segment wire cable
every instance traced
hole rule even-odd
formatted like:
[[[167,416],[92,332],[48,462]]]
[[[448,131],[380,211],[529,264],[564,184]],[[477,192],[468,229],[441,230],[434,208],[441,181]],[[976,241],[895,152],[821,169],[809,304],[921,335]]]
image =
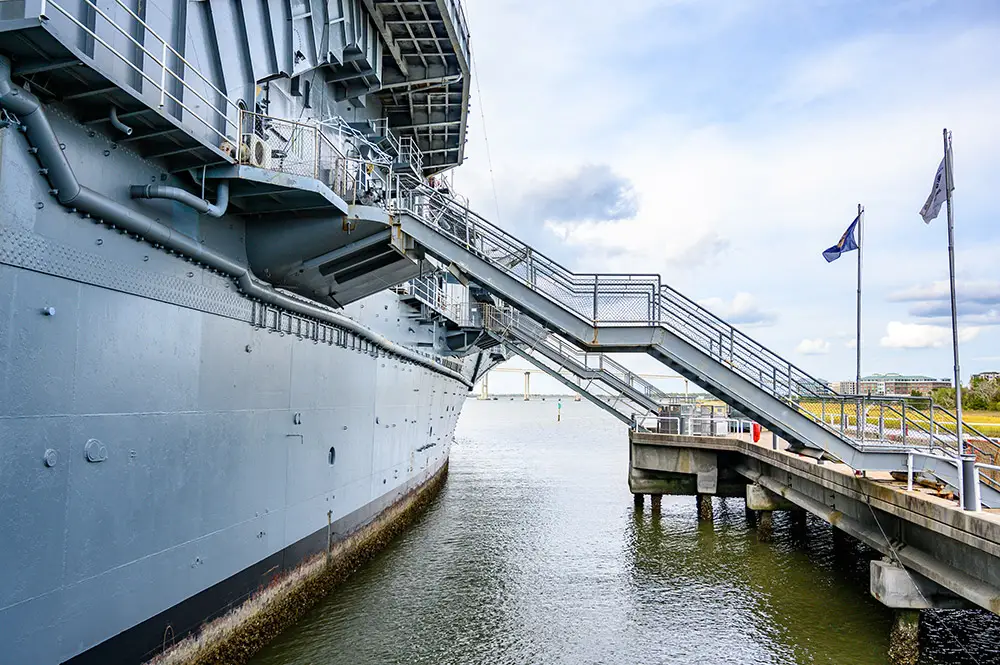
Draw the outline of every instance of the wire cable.
[[[473,80],[475,81],[477,97],[479,105],[481,119],[488,166],[492,188],[496,215],[496,223],[499,225],[501,221],[497,190],[489,140],[486,124],[483,99],[479,82],[479,69],[476,63],[473,47],[470,42],[469,48],[472,64]]]

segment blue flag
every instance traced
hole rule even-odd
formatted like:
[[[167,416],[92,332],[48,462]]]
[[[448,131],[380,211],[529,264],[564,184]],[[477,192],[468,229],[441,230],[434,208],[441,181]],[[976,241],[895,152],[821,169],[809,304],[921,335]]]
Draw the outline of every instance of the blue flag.
[[[837,244],[827,249],[823,252],[823,256],[829,263],[841,257],[842,253],[858,249],[859,247],[855,239],[855,231],[860,219],[860,214],[851,224],[845,232]]]

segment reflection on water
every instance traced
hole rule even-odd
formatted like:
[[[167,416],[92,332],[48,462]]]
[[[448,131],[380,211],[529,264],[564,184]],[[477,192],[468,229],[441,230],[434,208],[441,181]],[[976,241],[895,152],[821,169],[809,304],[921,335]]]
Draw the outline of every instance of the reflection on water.
[[[452,455],[450,478],[440,497],[412,530],[256,658],[255,665],[314,665],[408,663],[661,663],[884,664],[891,614],[868,594],[868,559],[875,555],[856,546],[836,551],[830,527],[812,518],[801,522],[776,513],[773,543],[760,544],[746,520],[741,500],[716,500],[714,524],[698,523],[693,497],[664,497],[661,515],[635,511],[627,486],[627,435],[623,426],[585,402],[564,402],[559,424],[554,402],[469,401],[465,406]],[[922,632],[923,664],[976,663],[962,649],[971,649],[979,663],[1000,662],[1000,620],[982,612],[926,612]]]

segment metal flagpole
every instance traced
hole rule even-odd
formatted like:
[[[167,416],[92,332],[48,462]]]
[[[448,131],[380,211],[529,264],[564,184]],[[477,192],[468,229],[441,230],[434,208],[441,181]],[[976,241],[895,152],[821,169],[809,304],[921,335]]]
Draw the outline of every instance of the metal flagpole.
[[[856,393],[861,394],[861,351],[862,309],[862,255],[864,247],[862,240],[863,214],[864,210],[861,204],[858,204],[858,225],[857,229],[858,239],[857,303],[857,337],[856,380]]]
[[[960,492],[963,508],[967,510],[978,510],[979,506],[975,498],[978,481],[978,474],[975,468],[975,456],[966,456],[963,433],[962,388],[959,358],[959,338],[956,295],[954,243],[954,216],[952,192],[953,186],[951,136],[946,127],[943,131],[943,140],[945,155],[945,184],[947,212],[949,269],[951,317],[952,323],[956,410],[956,431],[958,451],[961,458],[961,470],[962,486]]]
[[[859,202],[858,208],[857,243],[858,247],[857,264],[857,311],[856,320],[857,326],[856,349],[856,375],[855,394],[862,395],[861,382],[861,355],[862,351],[861,344],[862,314],[862,260],[863,244],[862,240],[863,214],[863,207]],[[856,409],[858,436],[863,439],[863,432],[861,406],[861,402],[859,399]]]

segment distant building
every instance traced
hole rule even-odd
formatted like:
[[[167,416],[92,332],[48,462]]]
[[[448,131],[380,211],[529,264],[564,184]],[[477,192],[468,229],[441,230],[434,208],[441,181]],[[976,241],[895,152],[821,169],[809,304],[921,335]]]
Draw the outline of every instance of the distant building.
[[[936,379],[932,377],[921,375],[903,375],[894,373],[868,375],[861,378],[861,390],[857,391],[853,380],[830,383],[831,388],[837,392],[843,394],[889,395],[911,395],[915,390],[923,395],[927,395],[935,389],[953,387],[950,379]],[[996,373],[999,377],[1000,373]]]
[[[974,382],[976,380],[989,381],[993,381],[1000,380],[1000,371],[987,371],[973,374],[971,378]]]

